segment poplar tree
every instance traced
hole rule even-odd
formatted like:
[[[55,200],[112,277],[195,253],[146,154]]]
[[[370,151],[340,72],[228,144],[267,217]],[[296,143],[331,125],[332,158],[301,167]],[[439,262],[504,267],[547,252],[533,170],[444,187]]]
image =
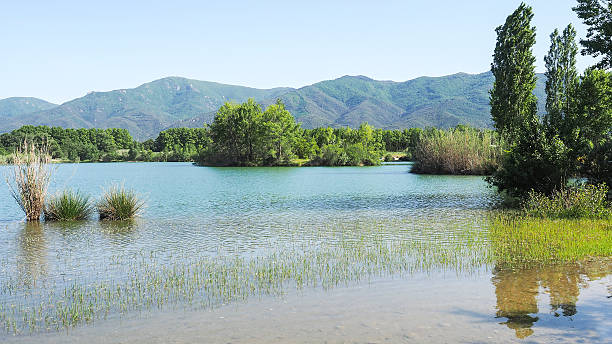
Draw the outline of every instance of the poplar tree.
[[[497,38],[491,69],[495,79],[494,85],[490,93],[491,114],[495,127],[502,136],[511,141],[516,138],[522,127],[530,126],[538,121],[537,112],[537,99],[533,92],[536,86],[535,59],[532,50],[535,43],[535,27],[531,25],[533,14],[532,8],[522,3],[506,20],[504,24],[496,28]]]
[[[570,115],[573,93],[578,83],[578,74],[576,68],[576,57],[578,49],[576,42],[576,31],[570,23],[564,30],[561,36],[556,28],[551,35],[551,44],[549,52],[545,58],[546,72],[546,113],[544,120],[549,137],[556,135],[560,135],[562,139],[566,138],[570,129],[567,124],[567,120]]]
[[[492,68],[495,79],[494,86],[490,93],[491,114],[495,127],[507,143],[508,149],[502,157],[499,169],[491,176],[486,178],[488,182],[513,196],[522,196],[531,190],[548,194],[566,182],[566,170],[560,167],[565,159],[565,148],[562,141],[556,135],[551,138],[547,137],[546,132],[537,114],[537,99],[533,92],[536,86],[535,59],[532,50],[535,40],[535,28],[530,24],[534,14],[531,8],[523,3],[506,20],[505,24],[495,29],[498,35]],[[556,104],[556,100],[551,100],[552,107]]]

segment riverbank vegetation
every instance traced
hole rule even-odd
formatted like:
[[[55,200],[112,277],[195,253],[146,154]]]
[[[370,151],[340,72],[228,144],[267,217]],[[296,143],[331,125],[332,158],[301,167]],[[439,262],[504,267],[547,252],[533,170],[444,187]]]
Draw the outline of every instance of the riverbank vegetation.
[[[518,215],[503,214],[492,219],[488,234],[491,247],[491,258],[497,269],[518,269],[530,267],[577,262],[587,259],[603,259],[607,257],[612,257],[612,219],[595,219],[591,218],[569,219],[542,218]]]
[[[551,44],[549,52],[545,58],[546,70],[546,115],[541,119],[537,114],[537,99],[533,92],[536,81],[533,48],[535,41],[535,27],[531,26],[533,12],[529,6],[523,4],[507,18],[506,23],[496,29],[498,36],[492,66],[495,82],[490,94],[491,112],[495,128],[507,145],[498,168],[488,180],[501,191],[512,197],[524,198],[531,191],[549,196],[565,188],[571,178],[583,178],[588,184],[612,183],[612,73],[603,69],[612,67],[604,60],[596,66],[589,68],[579,77],[576,67],[577,46],[575,29],[569,24],[560,34],[556,29],[551,35]],[[575,10],[593,32],[599,30],[595,23],[610,17],[599,16],[597,9],[609,14],[610,10],[602,7],[597,1],[581,0]],[[599,51],[593,55],[609,53],[610,45],[598,47],[607,51]],[[587,45],[586,53],[592,53]]]
[[[499,137],[495,132],[488,130],[482,130],[463,126],[459,126],[453,129],[445,130],[430,128],[424,131],[416,142],[413,155],[415,162],[411,172],[426,174],[482,175],[488,175],[498,167],[498,160],[502,153],[503,145]]]

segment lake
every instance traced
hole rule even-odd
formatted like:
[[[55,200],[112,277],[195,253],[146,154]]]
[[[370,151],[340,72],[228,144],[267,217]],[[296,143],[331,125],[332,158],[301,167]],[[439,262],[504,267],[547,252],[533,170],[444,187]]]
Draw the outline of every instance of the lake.
[[[50,193],[69,187],[98,199],[106,186],[122,184],[137,191],[147,202],[142,216],[133,222],[113,223],[90,221],[72,224],[25,224],[20,210],[5,187],[0,187],[0,324],[4,329],[0,341],[13,343],[116,342],[158,343],[225,342],[239,343],[382,342],[512,342],[527,339],[534,342],[604,342],[612,339],[612,260],[516,271],[497,270],[487,254],[487,216],[500,199],[481,177],[416,175],[409,173],[410,164],[387,164],[375,167],[229,168],[198,167],[188,163],[55,164]],[[0,165],[0,171],[5,175],[9,167]]]

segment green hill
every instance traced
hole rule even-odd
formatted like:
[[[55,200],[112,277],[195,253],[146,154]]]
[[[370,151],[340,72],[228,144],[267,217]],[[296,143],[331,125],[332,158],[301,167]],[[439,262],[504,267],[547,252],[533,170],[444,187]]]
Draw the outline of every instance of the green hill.
[[[45,111],[39,111],[5,121],[0,124],[0,131],[8,131],[26,124],[37,125],[50,125],[77,128],[108,128],[115,127],[128,129],[135,138],[144,139],[155,136],[162,130],[178,120],[184,119],[215,111],[226,101],[231,100],[241,102],[251,97],[259,101],[287,92],[289,88],[279,88],[266,90],[172,77],[152,81],[132,89],[124,89],[107,92],[93,92]]]
[[[346,126],[356,127],[363,122],[368,122],[373,126],[385,129],[434,126],[445,128],[463,124],[481,127],[491,127],[488,100],[488,91],[493,83],[493,75],[489,72],[474,75],[462,73],[440,77],[422,77],[404,82],[378,81],[362,76],[346,76],[332,80],[324,81],[298,89],[287,88],[259,89],[172,77],[153,81],[132,89],[125,89],[106,92],[94,92],[58,106],[51,105],[46,109],[12,111],[7,115],[0,110],[0,131],[8,131],[26,124],[39,125],[53,125],[67,127],[103,128],[116,127],[128,129],[134,137],[140,140],[156,136],[158,132],[170,127],[200,127],[214,118],[215,111],[227,100],[241,102],[251,97],[266,106],[280,97],[298,121],[306,128],[325,126],[341,127]],[[535,92],[540,100],[541,111],[544,103],[544,75],[538,75],[538,85]]]
[[[47,102],[41,99],[29,97],[10,97],[12,98],[0,99],[0,119],[4,120],[13,118],[39,111],[46,110],[56,107],[58,105]]]
[[[475,75],[462,73],[441,77],[423,77],[404,82],[377,81],[361,76],[346,76],[338,79],[322,82],[289,92],[281,97],[289,109],[304,127],[331,126],[348,126],[355,127],[365,121],[376,127],[389,129],[398,128],[435,126],[444,128],[464,124],[468,124],[479,127],[489,127],[491,124],[488,92],[494,81],[492,74],[488,72]],[[543,75],[539,75],[538,87],[535,93],[540,99],[542,109],[544,102],[544,92]]]

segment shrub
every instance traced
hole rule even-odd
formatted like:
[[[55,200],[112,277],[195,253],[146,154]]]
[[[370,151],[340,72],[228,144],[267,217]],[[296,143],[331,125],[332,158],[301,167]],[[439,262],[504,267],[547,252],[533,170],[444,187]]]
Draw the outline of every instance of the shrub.
[[[501,143],[496,134],[490,131],[483,131],[471,128],[459,127],[451,130],[428,129],[421,136],[415,148],[413,158],[415,163],[411,171],[415,173],[440,174],[483,175],[490,174],[496,169],[501,151]]]
[[[8,185],[12,196],[24,212],[26,216],[27,221],[39,221],[44,208],[48,185],[51,177],[51,171],[49,166],[50,158],[47,147],[43,145],[37,146],[25,140],[23,145],[16,150],[12,157],[14,168],[9,174],[6,179]]]
[[[100,220],[125,220],[132,219],[140,214],[144,206],[144,201],[132,190],[127,190],[122,186],[111,186],[104,194],[96,206],[99,213]]]
[[[89,218],[92,212],[92,206],[88,196],[83,195],[77,192],[69,191],[65,191],[49,199],[45,207],[44,212],[44,219],[47,221],[70,221],[85,220]]]
[[[580,187],[569,187],[554,191],[550,197],[534,191],[529,192],[523,203],[522,208],[527,215],[535,217],[548,218],[600,218],[598,219],[612,218],[612,211],[606,201],[606,197],[608,189],[604,183],[597,185],[588,185]]]

